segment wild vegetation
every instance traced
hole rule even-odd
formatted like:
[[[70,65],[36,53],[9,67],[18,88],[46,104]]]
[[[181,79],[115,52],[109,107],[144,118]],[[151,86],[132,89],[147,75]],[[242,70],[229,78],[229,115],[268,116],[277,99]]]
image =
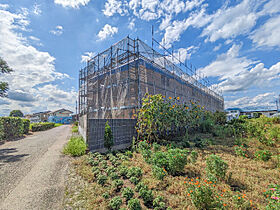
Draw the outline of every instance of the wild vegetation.
[[[17,117],[0,117],[0,141],[6,140],[10,140],[23,136],[24,134],[28,134],[29,131],[30,121],[26,119],[24,119]]]
[[[138,137],[134,139],[130,149],[122,151],[111,151],[104,154],[96,153],[90,153],[73,161],[75,173],[82,179],[81,186],[66,190],[66,197],[72,197],[71,202],[66,204],[79,209],[79,203],[82,203],[82,208],[91,209],[280,209],[280,187],[279,182],[280,178],[279,167],[280,123],[279,118],[262,117],[254,119],[248,119],[244,116],[226,123],[224,112],[210,113],[192,101],[191,106],[180,103],[180,98],[165,98],[160,95],[147,95],[143,100],[143,105],[137,115],[138,119],[137,126]]]

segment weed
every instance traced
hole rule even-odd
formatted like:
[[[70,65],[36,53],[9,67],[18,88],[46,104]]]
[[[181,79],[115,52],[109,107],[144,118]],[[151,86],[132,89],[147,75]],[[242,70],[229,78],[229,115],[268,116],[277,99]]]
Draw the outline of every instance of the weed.
[[[135,198],[136,199],[130,199],[128,202],[128,209],[131,210],[141,210],[142,209],[141,206],[139,199]]]
[[[135,177],[132,177],[128,180],[131,180],[129,181],[135,185],[137,185],[138,184],[140,180],[139,179]]]
[[[152,190],[148,190],[143,188],[141,188],[139,192],[140,195],[143,199],[145,205],[148,206],[151,204],[152,204],[153,200],[153,195]]]
[[[153,201],[153,205],[154,209],[161,210],[162,210],[166,209],[166,205],[164,201],[164,198],[161,196],[157,196]]]
[[[110,196],[108,192],[106,192],[102,194],[102,196],[104,199],[108,199]]]
[[[160,180],[163,180],[164,178],[167,174],[166,170],[163,168],[157,167],[159,166],[154,165],[152,168],[152,172],[154,177]]]
[[[108,150],[112,150],[111,149],[114,143],[113,140],[113,136],[111,128],[108,122],[108,120],[105,125],[104,141],[104,147],[108,149]]]
[[[221,159],[220,157],[213,154],[209,156],[206,161],[206,172],[209,179],[213,181],[218,179],[221,180],[225,180],[226,173],[228,168],[228,164]]]
[[[107,176],[101,174],[99,175],[98,175],[97,179],[97,183],[103,186],[104,186],[107,180]]]
[[[112,183],[113,188],[114,186],[115,191],[118,191],[116,192],[120,191],[121,187],[122,189],[123,184],[124,184],[122,180],[116,179],[118,180],[114,180]]]
[[[126,200],[127,201],[131,199],[134,195],[134,194],[133,190],[129,187],[125,187],[127,188],[123,188],[122,191],[122,198],[123,196]]]
[[[190,158],[192,159],[190,159],[193,164],[196,163],[198,157],[198,153],[194,150],[193,149],[191,153],[190,154]]]
[[[142,169],[138,167],[131,167],[133,168],[129,168],[127,174],[127,176],[128,178],[133,177],[141,178],[142,176]]]
[[[74,156],[79,156],[84,155],[87,148],[87,146],[82,137],[80,136],[76,137],[72,136],[66,145],[63,150],[63,153],[66,154]]]
[[[148,190],[148,187],[142,182],[141,182],[137,184],[135,188],[135,191],[138,192],[142,189]]]
[[[112,198],[109,204],[109,208],[115,210],[119,210],[121,205],[122,205],[122,200],[119,196],[115,196],[117,197]]]

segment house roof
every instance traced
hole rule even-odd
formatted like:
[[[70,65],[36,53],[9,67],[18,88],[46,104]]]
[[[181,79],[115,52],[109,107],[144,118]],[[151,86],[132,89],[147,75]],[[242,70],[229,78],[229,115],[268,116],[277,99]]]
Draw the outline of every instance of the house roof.
[[[63,108],[52,112],[50,113],[57,113],[60,112],[58,113],[64,112],[68,112],[72,114],[73,112],[69,110]]]
[[[228,108],[224,110],[228,111],[232,111],[236,110],[242,112],[242,109],[238,108]]]

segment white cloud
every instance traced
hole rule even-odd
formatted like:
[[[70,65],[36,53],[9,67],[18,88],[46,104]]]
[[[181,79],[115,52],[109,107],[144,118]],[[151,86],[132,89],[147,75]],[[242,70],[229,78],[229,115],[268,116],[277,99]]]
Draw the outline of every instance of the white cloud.
[[[280,61],[268,69],[264,67],[264,64],[258,61],[254,61],[249,59],[245,57],[241,57],[239,54],[240,48],[241,50],[241,45],[236,45],[234,44],[227,52],[217,56],[217,59],[205,67],[198,70],[198,73],[201,73],[209,77],[218,77],[218,84],[214,84],[212,88],[221,90],[224,92],[231,92],[247,90],[252,87],[265,88],[270,87],[278,82],[280,78],[279,76],[280,72]]]
[[[52,33],[54,35],[58,36],[62,35],[63,31],[63,27],[59,25],[57,26],[56,26],[55,30],[51,30],[50,33]]]
[[[0,57],[2,57],[14,71],[10,74],[0,74],[0,81],[7,81],[9,84],[10,90],[8,94],[11,98],[6,98],[2,99],[4,102],[0,109],[0,114],[8,114],[9,111],[13,109],[20,109],[25,113],[36,111],[42,111],[58,105],[54,102],[48,102],[47,100],[49,96],[53,96],[55,98],[51,93],[49,95],[41,91],[46,89],[38,89],[45,87],[48,83],[69,78],[68,75],[56,71],[54,64],[55,58],[47,52],[43,52],[38,50],[27,42],[27,38],[22,36],[19,30],[28,30],[27,25],[29,23],[27,13],[22,10],[20,14],[13,13],[0,9]],[[61,106],[73,107],[74,101],[68,99],[61,103]],[[73,91],[68,92],[64,90],[65,94],[72,94],[74,99],[76,93]],[[31,36],[28,38],[36,40],[36,37]],[[62,91],[57,86],[57,90]]]
[[[116,27],[112,27],[111,25],[107,24],[99,31],[100,32],[96,35],[98,36],[100,40],[103,40],[110,36],[111,37],[118,32],[118,28]]]
[[[33,13],[36,15],[40,15],[42,12],[40,8],[40,5],[36,4],[33,6]]]
[[[215,46],[213,50],[214,51],[216,52],[217,51],[221,48],[222,44],[218,44],[220,45]]]
[[[278,15],[267,20],[266,23],[254,31],[250,37],[252,40],[258,47],[263,46],[272,47],[276,47],[280,48],[280,15]]]
[[[124,15],[128,13],[127,9],[126,8],[127,4],[123,4],[123,2],[116,0],[108,0],[105,4],[105,9],[102,10],[104,14],[104,15],[108,16],[112,16],[117,13],[123,16]]]
[[[259,13],[259,15],[271,15],[279,12],[280,11],[280,7],[279,0],[271,0],[269,1],[264,5],[262,10]]]
[[[234,100],[229,100],[225,101],[225,108],[235,107],[248,109],[252,110],[257,109],[276,109],[275,101],[274,99],[278,96],[273,92],[269,92],[265,93],[259,94],[255,96],[249,97],[248,96],[239,98]]]
[[[128,27],[130,30],[133,30],[135,26],[135,18],[134,18],[130,20]]]
[[[7,4],[0,4],[0,9],[5,9],[9,8],[9,5]]]
[[[173,52],[173,56],[177,59],[172,59],[172,56],[167,56],[166,58],[172,62],[176,64],[179,64],[179,60],[182,63],[184,63],[186,59],[190,59],[190,58],[192,54],[193,53],[194,53],[197,48],[198,47],[192,46],[191,46],[187,48],[180,48],[177,50]]]
[[[86,52],[82,55],[81,56],[81,63],[86,62],[95,56],[97,54],[94,52]]]
[[[78,9],[80,6],[84,6],[88,4],[91,1],[89,0],[54,0],[54,3],[57,4],[62,5],[64,7],[69,7]]]

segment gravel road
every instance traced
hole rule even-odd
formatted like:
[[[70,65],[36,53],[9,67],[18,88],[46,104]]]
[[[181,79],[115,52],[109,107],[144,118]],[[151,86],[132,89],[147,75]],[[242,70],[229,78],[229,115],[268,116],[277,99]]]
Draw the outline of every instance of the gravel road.
[[[67,172],[69,159],[61,153],[63,146],[67,141],[70,136],[71,132],[70,126],[65,125],[46,131],[38,132],[33,135],[17,141],[9,142],[0,146],[0,209],[6,210],[43,209],[62,209],[62,202],[64,194],[64,185]]]

